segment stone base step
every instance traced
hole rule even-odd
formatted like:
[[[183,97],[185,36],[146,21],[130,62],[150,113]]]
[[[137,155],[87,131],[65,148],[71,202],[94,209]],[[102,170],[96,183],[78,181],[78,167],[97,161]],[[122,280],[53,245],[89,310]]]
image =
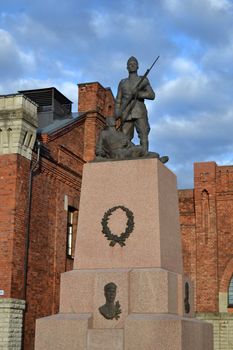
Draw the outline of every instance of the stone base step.
[[[35,349],[38,350],[87,350],[87,329],[92,327],[92,314],[58,314],[52,316],[41,318],[36,321],[36,326]]]
[[[213,350],[212,324],[195,319],[182,317],[170,314],[130,314],[126,319],[124,328],[103,328],[101,329],[93,328],[92,314],[60,314],[47,317],[37,320],[35,350],[128,350]]]
[[[175,315],[163,314],[132,314],[127,317],[124,330],[125,334],[124,345],[124,350],[183,350],[213,350],[213,345],[212,326],[211,324],[194,319],[181,317]]]

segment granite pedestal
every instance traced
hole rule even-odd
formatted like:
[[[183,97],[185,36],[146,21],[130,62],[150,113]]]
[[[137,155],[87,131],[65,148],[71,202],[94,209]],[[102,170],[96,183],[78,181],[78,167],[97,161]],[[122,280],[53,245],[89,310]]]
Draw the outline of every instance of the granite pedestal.
[[[157,159],[140,159],[86,164],[84,168],[74,266],[74,270],[61,275],[60,314],[37,320],[36,331],[36,350],[65,349],[76,350],[213,350],[212,325],[194,319],[193,300],[193,292],[191,283],[183,274],[179,222],[178,201],[175,175]],[[119,319],[106,319],[99,311],[99,307],[105,303],[104,286],[113,281],[117,286],[116,300],[120,302],[121,312]],[[112,245],[106,230],[106,225],[110,233],[120,236],[127,229],[129,216],[133,224],[123,246],[114,241]],[[107,216],[107,223],[102,219]]]

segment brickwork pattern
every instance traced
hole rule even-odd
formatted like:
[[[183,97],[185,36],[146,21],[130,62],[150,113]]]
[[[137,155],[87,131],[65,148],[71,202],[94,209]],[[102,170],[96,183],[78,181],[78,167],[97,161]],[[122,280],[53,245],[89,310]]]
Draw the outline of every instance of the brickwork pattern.
[[[195,287],[195,308],[201,318],[209,320],[214,324],[215,336],[215,349],[228,350],[233,349],[232,336],[232,324],[233,320],[232,313],[223,312],[228,310],[227,299],[228,286],[233,273],[233,218],[232,214],[233,210],[233,166],[218,166],[213,162],[194,164],[194,190],[179,190],[180,218],[183,250],[184,270],[191,278]]]
[[[25,342],[25,349],[30,350],[34,348],[35,319],[58,312],[60,281],[60,274],[65,271],[71,270],[73,266],[73,260],[66,257],[67,231],[67,209],[64,204],[66,195],[68,198],[68,205],[78,209],[79,205],[81,178],[81,174],[72,172],[60,164],[54,163],[41,157],[40,164],[40,170],[33,178],[32,200],[31,215],[30,238],[29,262],[27,296],[27,309],[25,319],[25,327],[26,331]]]
[[[60,273],[73,269],[73,260],[66,257],[67,231],[67,205],[78,209],[79,203],[83,164],[87,161],[92,160],[95,155],[95,145],[100,131],[103,127],[105,116],[112,115],[114,108],[114,99],[110,89],[106,89],[97,83],[91,83],[83,90],[83,86],[79,86],[79,112],[85,112],[82,116],[66,126],[49,134],[41,134],[41,141],[47,146],[47,153],[40,156],[40,164],[33,177],[32,186],[32,202],[30,216],[30,236],[27,289],[26,294],[27,306],[25,316],[25,327],[24,350],[34,350],[35,319],[58,312],[60,283]],[[2,111],[0,118],[3,122],[9,119],[8,131],[2,129],[0,124],[0,148],[4,146],[4,155],[0,155],[0,193],[1,199],[0,208],[0,255],[1,265],[0,274],[1,288],[4,292],[2,299],[11,298],[24,299],[23,277],[28,203],[28,199],[31,151],[33,147],[37,122],[36,105],[21,95],[11,95],[13,96],[0,99],[0,107]],[[10,121],[16,122],[21,131],[17,135],[20,144],[16,147],[20,154],[14,154],[9,146],[6,132],[14,131]],[[35,163],[36,154],[32,154]],[[32,128],[29,128],[30,120]],[[29,137],[32,132],[33,138]]]
[[[81,158],[83,157],[84,149],[84,136],[85,118],[82,118],[82,119],[71,126],[62,129],[49,135],[49,149],[54,160],[59,161],[60,161],[59,157],[59,153],[60,147],[62,144],[70,153],[75,155]],[[75,171],[79,170],[80,171],[82,169],[74,169]]]
[[[114,111],[114,98],[110,89],[107,89],[97,82],[89,83],[79,84],[78,95],[78,108],[79,112],[95,111],[99,113],[104,116],[112,116]]]
[[[221,292],[226,292],[233,272],[232,252],[233,250],[233,220],[232,216],[233,204],[233,189],[231,186],[231,177],[233,180],[233,167],[219,167],[213,162],[207,163],[199,163],[195,164],[195,188],[193,193],[191,190],[185,190],[179,191],[180,211],[180,219],[182,236],[184,264],[185,272],[189,274],[196,285],[196,310],[199,312],[218,312],[218,308],[219,302],[218,297],[219,293],[218,286],[221,286]]]
[[[0,254],[1,266],[0,273],[1,289],[4,290],[4,297],[23,298],[23,273],[25,237],[25,229],[27,205],[29,168],[30,164],[29,160],[17,154],[13,154],[11,155],[2,155],[0,158],[0,194],[1,198],[0,211]]]

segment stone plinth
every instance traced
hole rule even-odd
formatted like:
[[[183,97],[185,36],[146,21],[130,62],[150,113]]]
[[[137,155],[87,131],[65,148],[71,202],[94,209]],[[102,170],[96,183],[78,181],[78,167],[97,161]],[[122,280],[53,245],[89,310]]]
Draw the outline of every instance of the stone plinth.
[[[80,206],[77,240],[74,265],[74,269],[107,268],[132,268],[159,267],[182,274],[182,266],[181,247],[179,227],[178,198],[175,175],[160,162],[156,159],[121,161],[86,164],[84,168]],[[135,226],[130,236],[126,241],[126,246],[122,247],[118,244],[113,247],[109,246],[109,242],[103,234],[101,222],[105,212],[114,207],[120,205],[126,207],[133,213]],[[108,222],[110,229],[119,236],[126,228],[126,215],[119,210],[111,215]]]
[[[36,350],[68,350],[87,349],[87,332],[89,327],[91,327],[92,317],[91,319],[91,314],[64,314],[58,314],[58,315],[47,317],[37,320],[36,330],[35,345]]]
[[[213,325],[188,318],[184,318],[173,315],[147,314],[131,314],[125,322],[125,346],[124,350],[158,350],[156,349],[165,350],[213,350],[212,326]]]
[[[179,282],[177,274],[158,268],[149,268],[145,269],[111,269],[89,270],[76,270],[61,274],[60,313],[81,313],[85,312],[92,313],[93,317],[93,328],[122,328],[126,317],[131,313],[169,313],[177,314],[179,305],[178,295],[182,286],[178,285]],[[122,312],[121,317],[117,320],[107,320],[103,318],[98,309],[105,301],[103,290],[105,285],[112,281],[117,284],[117,295],[116,299],[120,301]]]
[[[60,314],[42,319],[37,321],[36,350],[68,349],[92,350],[213,350],[212,325],[191,318],[194,314],[192,284],[182,272],[182,264],[176,181],[175,175],[156,159],[139,160],[123,161],[85,164],[84,168],[79,219],[74,267],[73,271],[61,275]],[[115,302],[119,301],[121,312],[118,319],[106,319],[99,310],[106,302],[104,286],[111,282],[117,286]],[[133,219],[132,231],[125,241],[125,246],[121,246],[117,243],[112,246],[102,232],[104,213],[111,213],[106,220],[109,231],[119,236],[128,227],[128,217],[122,207],[127,209]],[[109,209],[120,206],[117,210],[109,212]]]
[[[21,350],[22,331],[23,319],[23,314],[25,307],[25,301],[17,299],[9,298],[1,298],[0,301],[0,349],[8,350],[12,349]]]

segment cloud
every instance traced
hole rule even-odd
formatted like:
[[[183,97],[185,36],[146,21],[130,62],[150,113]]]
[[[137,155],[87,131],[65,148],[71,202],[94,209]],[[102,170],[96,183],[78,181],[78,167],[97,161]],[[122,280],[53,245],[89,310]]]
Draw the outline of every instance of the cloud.
[[[70,99],[74,102],[74,110],[77,110],[77,83],[94,81],[98,81],[104,86],[110,86],[115,95],[118,82],[127,75],[126,62],[129,56],[134,55],[139,59],[139,73],[143,74],[159,54],[160,58],[149,75],[150,82],[156,93],[156,101],[147,101],[151,126],[150,141],[152,150],[169,155],[171,159],[168,165],[177,173],[180,187],[192,187],[192,162],[197,161],[216,160],[219,164],[232,162],[232,148],[231,135],[233,115],[232,93],[233,89],[233,40],[231,34],[233,30],[233,3],[229,0],[203,0],[199,2],[195,0],[146,0],[139,2],[135,0],[122,1],[94,0],[90,2],[83,0],[58,1],[50,0],[45,4],[38,0],[17,0],[1,4],[0,29],[0,93],[15,92],[19,90],[55,86]]]
[[[172,16],[172,22],[175,28],[180,31],[193,38],[199,39],[203,44],[210,45],[224,45],[231,39],[231,30],[233,25],[232,21],[233,5],[230,0],[203,0],[200,2],[193,0],[184,1],[178,0],[165,0],[164,5]]]
[[[228,45],[227,45],[220,49],[218,47],[214,47],[210,49],[203,54],[202,61],[203,68],[210,73],[216,75],[218,74],[225,78],[226,80],[229,76],[232,80],[233,74],[233,64],[232,66],[233,58],[233,40],[232,38]]]
[[[0,73],[1,79],[11,79],[19,76],[23,74],[27,71],[30,71],[34,69],[35,65],[34,55],[30,52],[23,51],[16,43],[16,42],[10,33],[4,30],[0,29]]]
[[[152,148],[160,153],[166,154],[170,156],[170,161],[169,165],[176,173],[178,169],[180,173],[179,186],[183,187],[187,185],[187,181],[183,182],[185,179],[182,173],[183,166],[189,166],[189,170],[190,176],[188,182],[192,177],[192,169],[191,164],[198,161],[215,161],[220,164],[223,164],[223,160],[228,164],[229,154],[231,153],[230,159],[232,159],[233,139],[232,141],[233,118],[233,103],[225,112],[222,116],[217,113],[204,113],[201,111],[193,118],[188,119],[183,116],[176,116],[166,115],[158,121],[151,125],[150,143]]]

